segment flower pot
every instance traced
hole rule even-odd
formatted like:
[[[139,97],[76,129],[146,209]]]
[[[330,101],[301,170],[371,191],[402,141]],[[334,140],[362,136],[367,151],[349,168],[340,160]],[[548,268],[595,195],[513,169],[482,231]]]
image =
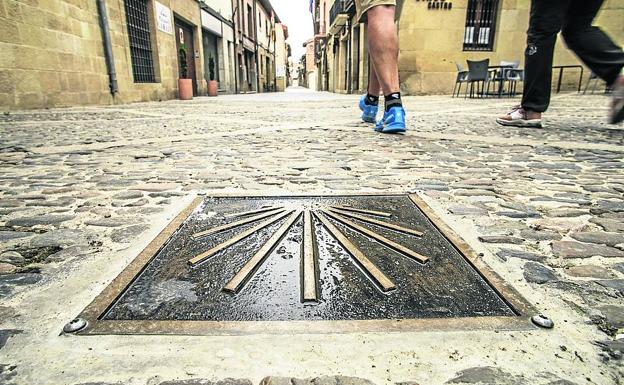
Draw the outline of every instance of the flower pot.
[[[208,81],[208,96],[213,96],[213,97],[218,95],[218,82],[215,80],[212,80]]]
[[[179,97],[180,100],[189,100],[193,99],[193,92],[192,79],[178,79],[178,83]]]

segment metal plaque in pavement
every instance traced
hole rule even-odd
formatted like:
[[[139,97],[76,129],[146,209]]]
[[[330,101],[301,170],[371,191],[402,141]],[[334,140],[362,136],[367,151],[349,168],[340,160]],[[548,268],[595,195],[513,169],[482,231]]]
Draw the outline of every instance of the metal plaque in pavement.
[[[359,195],[355,196],[228,196],[197,198],[187,209],[180,213],[80,316],[88,324],[79,334],[198,334],[293,331],[310,332],[476,328],[506,328],[525,327],[531,307],[515,290],[490,270],[460,237],[438,218],[431,208],[417,195]]]

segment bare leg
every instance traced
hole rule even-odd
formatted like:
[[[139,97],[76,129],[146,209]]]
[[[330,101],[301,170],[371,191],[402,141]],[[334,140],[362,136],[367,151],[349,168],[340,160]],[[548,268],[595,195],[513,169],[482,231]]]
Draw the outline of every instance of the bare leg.
[[[381,88],[374,65],[373,61],[371,60],[369,55],[369,66],[368,87],[367,91],[369,95],[378,96],[380,92]]]
[[[610,116],[609,123],[616,124],[624,120],[624,75],[620,75],[613,84],[613,97],[611,107],[611,111]]]
[[[380,5],[372,8],[367,11],[368,25],[368,43],[371,61],[379,84],[385,96],[396,92],[400,92],[398,72],[398,55],[399,51],[397,31],[394,23],[395,15],[395,6]],[[371,72],[369,83],[369,92],[374,79]]]

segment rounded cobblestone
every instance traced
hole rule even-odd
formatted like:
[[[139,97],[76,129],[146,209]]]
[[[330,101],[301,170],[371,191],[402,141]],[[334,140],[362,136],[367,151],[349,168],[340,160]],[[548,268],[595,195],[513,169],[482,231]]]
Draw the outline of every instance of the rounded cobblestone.
[[[508,100],[452,100],[445,96],[404,98],[408,116],[408,133],[402,137],[376,134],[369,125],[360,122],[356,96],[293,92],[287,94],[230,96],[208,99],[198,98],[190,103],[170,102],[16,113],[13,120],[0,122],[3,143],[0,155],[0,294],[9,298],[55,280],[73,279],[77,267],[131,245],[165,211],[187,194],[285,194],[404,193],[417,190],[437,207],[447,220],[473,230],[503,275],[542,293],[549,307],[562,302],[586,321],[602,307],[614,325],[619,325],[624,277],[624,251],[618,249],[624,230],[624,145],[620,127],[608,128],[602,123],[605,99],[598,96],[560,95],[549,112],[549,129],[543,130],[500,128],[491,117],[515,102]],[[511,374],[516,368],[465,367],[448,382],[513,381],[544,384],[565,381],[535,373]],[[606,364],[603,384],[618,370],[616,365]],[[323,383],[358,383],[332,378]],[[573,353],[565,355],[570,361],[577,360]],[[574,122],[568,115],[574,110]]]

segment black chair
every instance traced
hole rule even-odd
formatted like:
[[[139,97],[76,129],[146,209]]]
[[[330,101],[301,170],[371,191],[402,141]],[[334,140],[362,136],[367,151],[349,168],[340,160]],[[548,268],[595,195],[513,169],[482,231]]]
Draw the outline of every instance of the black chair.
[[[595,73],[591,72],[583,92],[583,94],[586,94],[589,87],[593,81],[593,85],[591,91],[592,95],[596,91],[597,85],[602,81]],[[605,82],[604,91],[605,94],[609,94],[612,90],[612,89],[608,87]]]
[[[455,63],[457,70],[457,74],[452,97],[456,97],[455,96],[459,97],[461,89],[461,85],[468,82],[468,71],[464,70],[460,63]]]
[[[492,78],[489,69],[489,59],[479,61],[475,61],[467,60],[468,68],[467,82],[470,84],[470,98],[474,97],[475,93],[474,90],[475,82],[477,86],[477,93],[483,97],[489,89],[490,83]],[[468,91],[468,86],[465,93],[466,98]],[[479,92],[479,85],[481,85],[481,89]]]

